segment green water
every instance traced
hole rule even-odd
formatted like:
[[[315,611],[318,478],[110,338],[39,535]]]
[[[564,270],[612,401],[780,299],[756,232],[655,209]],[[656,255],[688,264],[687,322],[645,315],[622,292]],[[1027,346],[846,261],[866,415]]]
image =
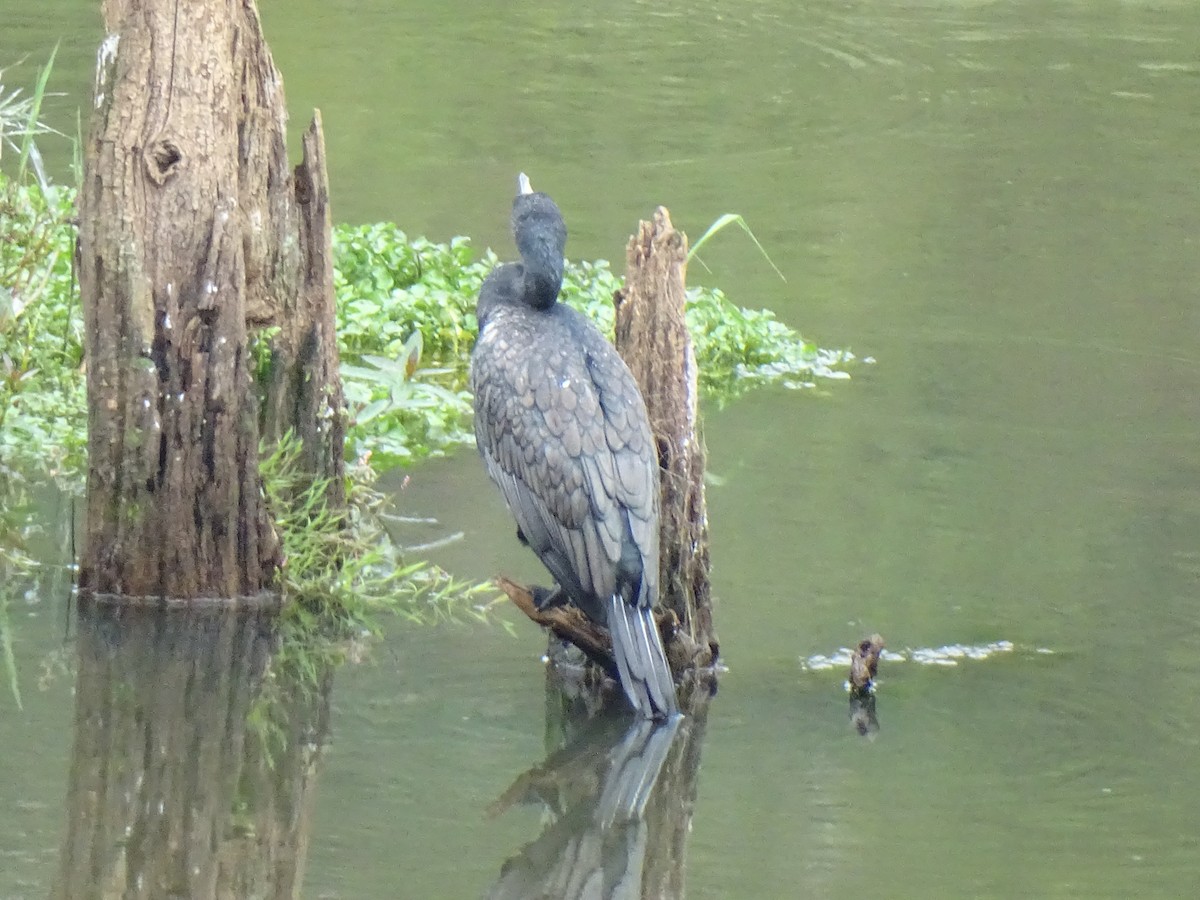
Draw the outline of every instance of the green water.
[[[438,240],[464,233],[511,254],[506,228],[513,175],[522,168],[561,203],[571,231],[569,255],[620,260],[631,227],[661,202],[694,237],[723,211],[743,213],[789,280],[782,284],[743,239],[723,235],[690,274],[749,306],[767,306],[814,338],[878,360],[817,394],[762,390],[708,416],[717,622],[729,668],[709,717],[686,863],[687,897],[1193,897],[1200,885],[1200,619],[1196,604],[1200,567],[1200,195],[1200,7],[1191,2],[843,2],[527,4],[506,13],[501,6],[266,0],[263,15],[298,130],[313,105],[324,111],[336,217],[354,221],[389,219]],[[479,897],[544,824],[534,808],[487,819],[484,809],[544,753],[541,640],[518,621],[515,638],[496,628],[397,629],[368,664],[341,671],[332,692],[332,736],[316,790],[303,896],[315,898]],[[72,738],[71,678],[36,685],[46,655],[62,646],[64,595],[56,589],[14,608],[26,709],[0,691],[0,735],[7,777],[0,781],[0,897],[45,897],[58,869]],[[402,538],[465,532],[437,558],[461,576],[538,576],[472,451],[410,471],[403,507],[441,522]],[[41,59],[63,38],[49,112],[65,130],[86,101],[98,20],[90,2],[6,0],[0,60]],[[850,729],[840,672],[802,672],[801,659],[849,644],[877,630],[896,648],[1013,641],[1014,652],[950,668],[884,663],[873,742]]]

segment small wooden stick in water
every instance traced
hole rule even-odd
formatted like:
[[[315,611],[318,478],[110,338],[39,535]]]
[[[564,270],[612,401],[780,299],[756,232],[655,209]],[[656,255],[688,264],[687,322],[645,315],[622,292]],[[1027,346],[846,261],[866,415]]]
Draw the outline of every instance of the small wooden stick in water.
[[[877,673],[879,658],[885,646],[883,638],[877,633],[868,638],[863,640],[857,645],[852,654],[849,678],[852,694],[862,694],[870,692]]]

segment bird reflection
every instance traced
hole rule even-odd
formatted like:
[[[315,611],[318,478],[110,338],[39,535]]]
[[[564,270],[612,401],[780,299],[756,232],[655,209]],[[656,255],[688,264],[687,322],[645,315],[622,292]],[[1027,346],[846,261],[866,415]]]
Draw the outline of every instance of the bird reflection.
[[[859,736],[869,739],[874,740],[879,731],[879,723],[876,708],[876,696],[872,693],[856,693],[852,692],[849,701],[849,716],[851,724]]]
[[[682,865],[676,825],[688,825],[667,814],[681,796],[688,796],[695,773],[678,764],[685,739],[679,741],[681,725],[692,721],[677,716],[665,721],[639,720],[622,731],[623,722],[609,718],[596,719],[566,747],[554,752],[542,763],[521,775],[489,811],[494,815],[517,803],[541,803],[551,814],[551,820],[541,835],[505,863],[497,880],[485,896],[494,900],[541,898],[612,898],[622,900],[662,894],[649,883],[659,880],[664,863]],[[655,791],[665,769],[683,776],[679,778]]]

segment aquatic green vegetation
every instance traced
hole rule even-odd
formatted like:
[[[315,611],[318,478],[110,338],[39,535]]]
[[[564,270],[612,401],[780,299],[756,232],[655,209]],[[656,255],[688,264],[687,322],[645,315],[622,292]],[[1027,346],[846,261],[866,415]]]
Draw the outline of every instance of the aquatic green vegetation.
[[[465,236],[441,244],[410,236],[391,223],[336,227],[334,237],[337,326],[346,392],[350,405],[349,452],[382,468],[439,453],[471,440],[469,395],[465,391],[469,353],[476,331],[474,305],[481,283],[498,259],[489,251],[477,254]],[[0,472],[24,471],[58,479],[62,487],[78,489],[86,441],[82,322],[72,271],[74,191],[47,183],[36,165],[32,174],[25,161],[38,159],[31,135],[43,130],[36,123],[37,103],[0,91],[0,102],[21,121],[22,149],[15,176],[0,175]],[[702,386],[709,397],[721,403],[760,383],[809,386],[819,378],[846,377],[842,366],[854,357],[845,352],[821,350],[765,310],[742,309],[717,288],[691,287],[687,320],[693,335]],[[587,314],[611,335],[613,318],[612,296],[622,281],[605,260],[567,263],[562,298]],[[738,225],[761,247],[739,216],[719,217],[693,250],[728,225]],[[5,121],[6,141],[19,131],[13,121]]]
[[[326,502],[330,480],[313,478],[301,463],[301,444],[288,433],[262,460],[260,470],[282,546],[283,561],[277,583],[284,601],[278,620],[278,641],[262,691],[251,709],[249,724],[258,735],[269,760],[274,757],[286,735],[287,698],[292,690],[307,698],[319,691],[329,674],[344,662],[361,659],[371,641],[381,634],[385,618],[397,616],[418,624],[472,620],[488,621],[499,596],[491,585],[468,583],[421,559],[412,559],[393,539],[385,525],[386,510],[395,499],[375,488],[376,470],[365,464],[351,465],[345,478],[346,508],[334,510]]]
[[[335,289],[337,297],[339,346],[344,359],[355,360],[369,353],[398,359],[414,331],[420,331],[424,354],[436,360],[464,358],[473,344],[475,331],[474,305],[478,290],[497,258],[489,253],[477,260],[468,238],[456,236],[447,243],[434,243],[422,238],[411,238],[390,222],[365,225],[340,225],[334,229]]]
[[[10,165],[16,153],[12,177],[0,172],[0,476],[5,476],[11,464],[31,463],[39,471],[54,478],[79,462],[84,445],[83,430],[82,327],[72,275],[74,191],[51,184],[44,172],[34,137],[52,131],[38,119],[53,61],[53,56],[40,71],[32,94],[3,86],[4,69],[0,69],[0,161],[7,146]]]
[[[345,484],[347,503],[345,510],[331,508],[326,502],[330,480],[315,478],[301,465],[300,443],[288,434],[260,463],[264,486],[282,544],[283,562],[278,583],[285,601],[284,624],[302,632],[334,633],[341,640],[377,634],[380,614],[394,614],[421,623],[470,618],[485,620],[494,590],[456,580],[425,561],[406,559],[402,548],[392,538],[385,525],[384,515],[394,498],[376,489],[373,467],[360,463],[349,466]]]
[[[11,179],[0,173],[0,656],[17,707],[22,703],[14,651],[9,608],[17,593],[37,583],[39,564],[26,550],[26,538],[32,529],[27,484],[8,462],[23,453],[36,462],[36,471],[53,478],[63,474],[63,459],[82,450],[82,426],[69,415],[83,410],[82,381],[75,372],[81,359],[77,310],[73,310],[71,282],[72,194],[49,184],[33,137],[51,130],[40,121],[40,111],[54,57],[40,70],[33,93],[4,86],[5,69],[0,69],[0,160],[6,147],[16,154],[15,174]]]
[[[467,238],[457,236],[444,245],[408,237],[395,225],[339,226],[333,234],[337,273],[339,344],[349,373],[347,391],[357,402],[359,411],[351,437],[391,462],[443,451],[458,441],[469,440],[469,402],[463,391],[469,349],[475,336],[474,303],[483,280],[498,260],[489,250],[477,259]],[[759,384],[777,383],[792,387],[810,386],[819,378],[848,378],[844,366],[855,358],[847,351],[823,350],[777,319],[771,311],[741,308],[718,289],[697,286],[688,290],[687,320],[693,339],[703,387],[708,397],[721,403]],[[567,262],[561,299],[586,313],[611,337],[614,317],[612,296],[623,284],[606,260]],[[385,365],[380,360],[411,360],[412,339],[418,333],[421,356],[434,360],[438,367],[422,370],[399,364]],[[726,225],[742,222],[737,216],[719,218],[705,238]],[[440,387],[437,403],[431,394],[417,389],[418,384]]]
[[[6,179],[0,174],[0,472],[11,460],[28,461],[30,455],[47,475],[78,466],[84,446],[85,402],[82,371],[82,322],[71,272],[73,195],[69,190]]]
[[[772,311],[746,309],[730,301],[722,290],[706,287],[688,288],[687,320],[699,368],[699,381],[708,398],[722,403],[755,386],[776,382],[791,387],[811,386],[819,378],[847,378],[849,374],[840,368],[855,358],[849,351],[823,349],[803,339],[798,332],[776,319]],[[611,337],[615,314],[610,297],[623,283],[605,261],[569,263],[562,291],[562,299],[589,315]]]
[[[850,377],[844,366],[855,359],[848,350],[829,350],[807,341],[794,329],[778,320],[772,311],[741,308],[732,302],[718,289],[690,289],[687,317],[699,365],[701,384],[718,400],[725,401],[755,386],[774,382],[792,388],[813,386],[818,378],[842,379]]]

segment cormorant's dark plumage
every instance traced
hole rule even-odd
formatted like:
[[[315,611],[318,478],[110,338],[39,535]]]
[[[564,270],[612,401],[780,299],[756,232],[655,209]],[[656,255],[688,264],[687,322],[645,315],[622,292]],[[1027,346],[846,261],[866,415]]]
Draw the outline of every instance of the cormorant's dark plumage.
[[[678,711],[674,685],[651,609],[657,599],[659,546],[659,481],[657,456],[643,401],[633,377],[612,346],[583,315],[556,300],[561,286],[566,229],[557,207],[547,195],[531,192],[523,174],[512,214],[514,237],[523,262],[498,266],[484,282],[476,307],[480,334],[471,358],[477,444],[491,478],[498,484],[518,525],[520,537],[533,549],[564,592],[586,615],[609,628],[622,687],[633,706],[644,716],[668,716]]]

